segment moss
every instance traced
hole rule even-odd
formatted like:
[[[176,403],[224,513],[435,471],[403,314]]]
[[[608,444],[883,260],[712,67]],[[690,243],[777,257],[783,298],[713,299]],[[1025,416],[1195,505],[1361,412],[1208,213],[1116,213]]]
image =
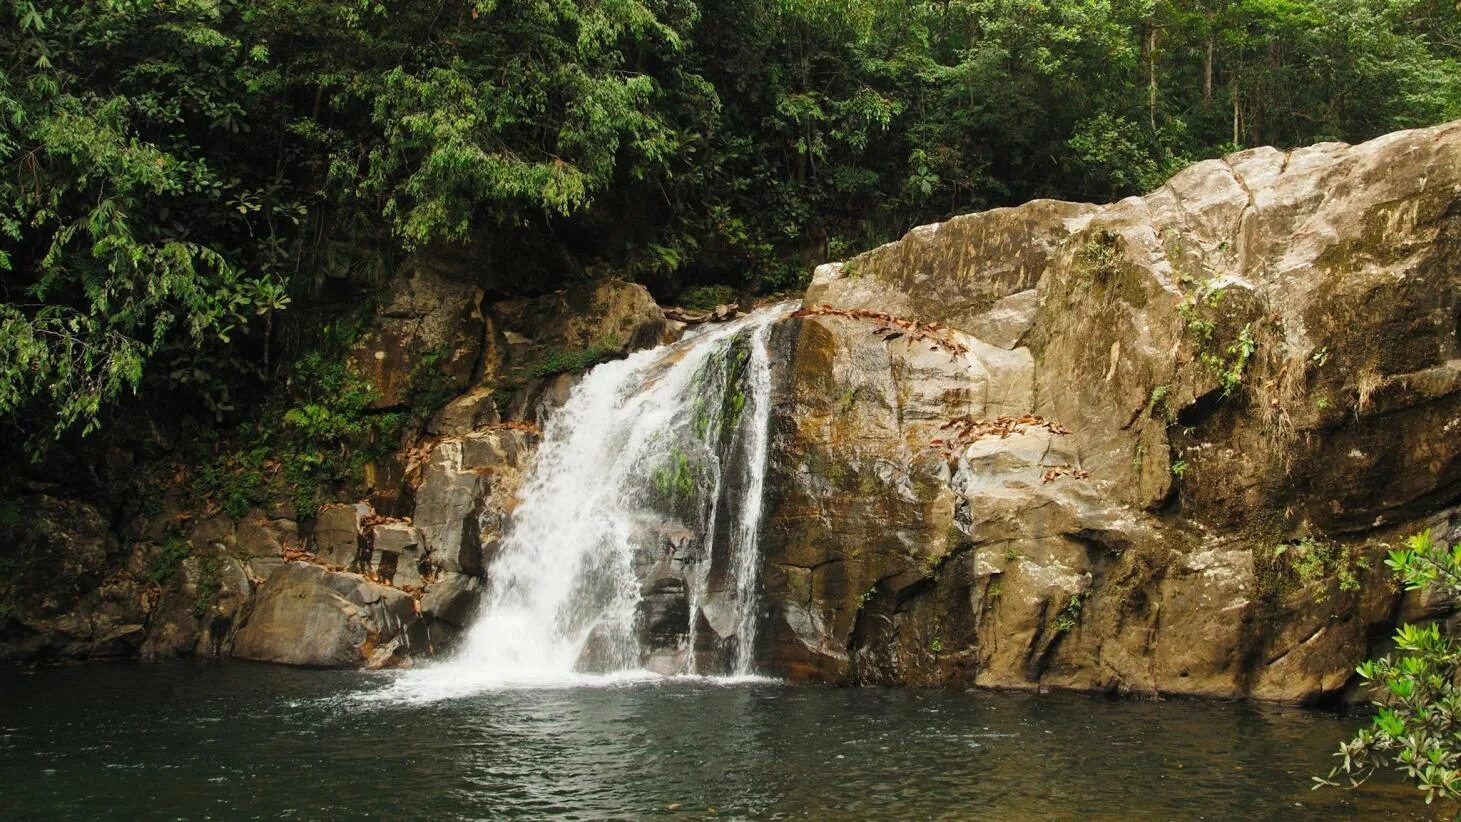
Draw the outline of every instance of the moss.
[[[200,575],[197,587],[198,597],[192,610],[194,617],[201,618],[206,615],[216,601],[221,591],[221,582],[219,578],[219,562],[217,557],[209,555],[201,558],[199,562]]]
[[[747,403],[746,377],[750,356],[749,341],[743,337],[735,337],[708,357],[691,379],[689,389],[695,396],[692,415],[692,426],[697,436],[708,442],[735,428]],[[719,403],[711,399],[718,393]]]
[[[144,581],[161,586],[173,577],[181,566],[184,560],[192,554],[192,547],[182,536],[175,535],[164,542],[148,567],[144,577]]]
[[[656,491],[665,502],[677,506],[690,501],[694,498],[697,472],[688,455],[681,449],[677,447],[672,449],[665,463],[654,471],[653,480]]]
[[[1326,602],[1334,588],[1342,592],[1352,592],[1360,589],[1359,574],[1371,567],[1371,562],[1360,549],[1334,544],[1309,535],[1300,539],[1254,550],[1255,575],[1260,599],[1274,605],[1296,592],[1313,589],[1314,603]]]
[[[588,370],[592,367],[615,357],[618,353],[617,348],[601,343],[597,343],[582,349],[549,348],[539,358],[525,366],[521,373],[526,380],[544,379],[566,373],[574,373]]]

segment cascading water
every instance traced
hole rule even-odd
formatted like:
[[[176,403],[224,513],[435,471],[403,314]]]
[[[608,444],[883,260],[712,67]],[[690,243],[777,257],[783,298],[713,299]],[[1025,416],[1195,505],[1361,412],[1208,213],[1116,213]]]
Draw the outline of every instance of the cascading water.
[[[432,680],[454,692],[472,688],[577,681],[585,671],[601,674],[751,674],[757,618],[758,548],[769,426],[771,377],[768,344],[772,325],[793,310],[790,304],[761,309],[735,322],[709,327],[677,343],[600,365],[586,374],[544,424],[541,445],[501,548],[488,571],[488,586],[476,621],[452,660],[411,673],[428,691]]]

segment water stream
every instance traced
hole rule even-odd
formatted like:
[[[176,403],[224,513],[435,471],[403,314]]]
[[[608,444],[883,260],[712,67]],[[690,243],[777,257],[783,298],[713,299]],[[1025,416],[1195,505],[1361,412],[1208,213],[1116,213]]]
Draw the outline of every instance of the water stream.
[[[634,679],[653,674],[752,675],[758,599],[758,547],[770,409],[771,365],[767,348],[772,326],[794,308],[785,304],[761,309],[737,321],[701,329],[681,341],[597,366],[577,383],[562,406],[547,413],[539,449],[499,552],[491,563],[482,607],[459,652],[447,662],[425,667],[402,683],[417,698],[432,698],[491,687],[572,683],[591,675]]]

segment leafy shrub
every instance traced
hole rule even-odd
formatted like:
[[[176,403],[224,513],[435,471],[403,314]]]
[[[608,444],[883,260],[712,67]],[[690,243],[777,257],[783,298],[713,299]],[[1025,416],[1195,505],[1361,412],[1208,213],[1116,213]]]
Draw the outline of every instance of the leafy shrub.
[[[1341,777],[1356,787],[1381,768],[1393,767],[1425,793],[1427,804],[1438,798],[1461,800],[1461,689],[1456,685],[1461,674],[1461,649],[1438,622],[1423,626],[1406,624],[1399,627],[1393,639],[1402,656],[1368,660],[1356,670],[1374,692],[1375,714],[1369,726],[1358,731],[1336,754],[1342,761],[1324,777],[1315,777],[1316,787],[1338,785]],[[1435,541],[1428,530],[1408,539],[1403,548],[1389,552],[1386,564],[1410,591],[1432,588],[1448,598],[1461,597],[1461,544],[1449,547]]]
[[[301,517],[310,515],[321,499],[331,495],[337,486],[360,481],[365,464],[385,456],[393,449],[406,418],[398,412],[379,412],[371,408],[378,394],[370,382],[351,369],[340,352],[318,351],[305,355],[296,363],[288,391],[263,410],[259,419],[238,429],[234,440],[250,444],[224,451],[199,470],[198,489],[235,519],[277,497],[288,497]]]
[[[736,290],[730,285],[702,285],[687,289],[680,294],[677,301],[682,307],[699,310],[712,310],[719,305],[735,303],[737,297]]]

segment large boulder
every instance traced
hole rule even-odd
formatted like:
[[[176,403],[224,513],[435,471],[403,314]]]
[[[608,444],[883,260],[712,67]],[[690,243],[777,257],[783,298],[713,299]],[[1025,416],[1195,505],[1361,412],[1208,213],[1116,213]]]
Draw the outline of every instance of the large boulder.
[[[1387,136],[1359,146],[1329,144],[1287,152],[1260,148],[1192,166],[1153,194],[1103,207],[1045,202],[957,218],[850,261],[819,268],[802,315],[777,330],[778,370],[764,546],[769,617],[757,656],[774,673],[839,682],[1041,687],[1311,701],[1338,695],[1394,618],[1399,599],[1380,561],[1386,546],[1427,525],[1451,531],[1461,482],[1461,418],[1461,268],[1461,123]]]
[[[302,666],[353,667],[384,664],[403,656],[413,642],[424,646],[424,633],[413,596],[397,589],[374,583],[359,574],[332,571],[306,562],[290,562],[279,569],[261,586],[251,612],[233,641],[233,655],[240,658]]]

